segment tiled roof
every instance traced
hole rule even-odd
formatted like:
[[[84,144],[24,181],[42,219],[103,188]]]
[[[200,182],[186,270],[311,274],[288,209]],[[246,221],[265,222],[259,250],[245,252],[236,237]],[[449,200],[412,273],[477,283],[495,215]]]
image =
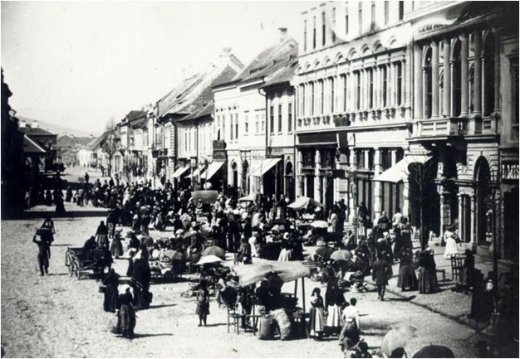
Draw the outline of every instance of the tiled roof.
[[[281,83],[289,82],[293,79],[295,75],[298,62],[294,61],[289,65],[285,67],[280,68],[276,71],[268,76],[265,81],[265,84],[261,87],[263,88],[278,84],[283,84]]]
[[[90,144],[89,145],[89,149],[93,151],[97,150],[105,139],[106,139],[111,132],[112,131],[105,131],[102,135],[97,138]]]
[[[192,113],[189,115],[177,121],[178,122],[184,122],[190,120],[197,119],[212,115],[214,110],[214,102],[212,99],[211,103],[208,104],[197,111]]]
[[[166,95],[157,102],[158,110],[158,116],[161,117],[168,113],[172,109],[179,105],[183,100],[187,92],[196,85],[202,81],[202,74],[197,74],[184,80]]]
[[[254,79],[264,77],[286,66],[290,62],[297,58],[298,54],[298,44],[294,39],[287,37],[286,39],[275,45],[264,50],[250,63],[238,73],[232,81],[238,81],[243,82]]]
[[[30,136],[34,136],[45,135],[45,136],[50,135],[56,135],[42,128],[38,127],[32,127],[29,125],[24,126],[26,127],[20,127],[19,130],[24,133]]]

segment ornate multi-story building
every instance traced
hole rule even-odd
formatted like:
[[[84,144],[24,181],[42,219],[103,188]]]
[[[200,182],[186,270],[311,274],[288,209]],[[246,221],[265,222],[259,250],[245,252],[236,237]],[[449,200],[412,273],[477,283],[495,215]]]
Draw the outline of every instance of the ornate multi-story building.
[[[427,179],[431,190],[428,195],[423,195],[431,205],[428,217],[430,228],[438,234],[442,234],[449,224],[458,223],[462,240],[485,254],[494,238],[501,238],[495,243],[498,256],[518,261],[518,174],[518,144],[518,3],[472,2],[456,2],[434,2],[409,14],[406,18],[413,26],[413,133],[409,140],[411,152],[430,152],[431,159],[426,169],[432,173]]]
[[[378,175],[403,159],[408,146],[407,140],[411,132],[411,104],[409,64],[409,25],[404,19],[405,14],[412,11],[412,2],[382,2],[350,1],[346,3],[324,3],[303,13],[303,51],[299,59],[299,68],[293,81],[297,94],[296,144],[297,170],[297,194],[312,197],[330,208],[334,202],[344,198],[349,204],[351,220],[354,215],[356,206],[364,203],[372,213],[378,214],[382,211],[395,212],[399,206],[409,213],[407,197],[402,179],[384,182],[372,180]]]

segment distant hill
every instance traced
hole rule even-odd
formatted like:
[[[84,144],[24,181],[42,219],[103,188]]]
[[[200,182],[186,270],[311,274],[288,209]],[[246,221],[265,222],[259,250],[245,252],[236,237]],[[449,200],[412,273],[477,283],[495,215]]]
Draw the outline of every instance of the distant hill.
[[[102,132],[97,131],[90,133],[58,125],[43,121],[35,119],[28,118],[23,116],[19,116],[15,116],[21,121],[25,121],[28,125],[32,125],[34,121],[38,123],[39,127],[47,130],[55,134],[62,135],[73,135],[76,137],[90,137],[90,135],[94,135],[94,137],[98,137]]]

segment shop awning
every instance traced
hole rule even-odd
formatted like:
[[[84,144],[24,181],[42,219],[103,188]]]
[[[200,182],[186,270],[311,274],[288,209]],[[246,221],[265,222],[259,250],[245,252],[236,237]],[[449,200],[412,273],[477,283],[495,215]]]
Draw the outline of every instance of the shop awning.
[[[199,168],[197,168],[193,170],[191,174],[187,175],[186,178],[191,178],[196,177],[198,176],[200,172]]]
[[[409,164],[418,162],[419,163],[426,163],[432,157],[424,155],[411,155],[413,156],[408,156],[403,159],[390,168],[378,175],[373,178],[374,181],[398,183],[408,178],[409,172],[408,168]]]
[[[178,178],[184,174],[189,168],[189,166],[185,166],[177,169],[173,174],[173,178]]]
[[[206,180],[207,180],[211,179],[224,164],[224,162],[217,161],[213,161],[215,162],[210,163],[208,167],[200,176]]]
[[[281,158],[268,158],[268,159],[253,161],[250,174],[253,176],[261,177],[281,160]]]

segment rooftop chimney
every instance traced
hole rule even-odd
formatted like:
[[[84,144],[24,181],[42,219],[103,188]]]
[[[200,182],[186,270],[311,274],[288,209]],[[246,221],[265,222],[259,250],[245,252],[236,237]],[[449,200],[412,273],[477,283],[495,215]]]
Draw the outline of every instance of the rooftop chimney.
[[[284,41],[287,38],[288,34],[287,28],[278,28],[279,40],[280,43]]]
[[[33,121],[32,126],[34,128],[38,128],[39,126],[37,121]]]

